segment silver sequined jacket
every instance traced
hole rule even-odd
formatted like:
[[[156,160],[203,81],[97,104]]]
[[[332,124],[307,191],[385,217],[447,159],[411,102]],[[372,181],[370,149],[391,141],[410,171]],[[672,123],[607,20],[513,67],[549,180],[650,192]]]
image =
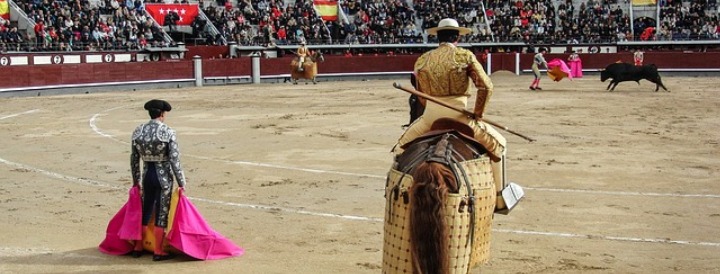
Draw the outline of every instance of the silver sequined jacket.
[[[179,158],[180,154],[175,132],[172,128],[157,120],[153,119],[146,123],[138,126],[133,133],[132,138],[131,169],[134,182],[141,182],[141,175],[139,165],[141,159],[144,163],[144,172],[149,164],[155,164],[160,178],[158,178],[164,188],[172,186],[173,180],[173,176],[169,176],[172,172],[180,187],[185,186],[185,179]]]
[[[130,162],[132,175],[135,184],[141,182],[142,174],[145,174],[149,165],[155,165],[159,181],[162,189],[160,197],[160,206],[158,214],[159,219],[158,221],[163,227],[167,225],[167,221],[174,179],[177,180],[179,186],[184,187],[186,182],[179,158],[180,154],[175,132],[173,129],[158,120],[153,119],[146,123],[139,125],[135,130],[132,136],[131,144],[132,150]],[[140,172],[140,160],[143,160],[143,173]]]

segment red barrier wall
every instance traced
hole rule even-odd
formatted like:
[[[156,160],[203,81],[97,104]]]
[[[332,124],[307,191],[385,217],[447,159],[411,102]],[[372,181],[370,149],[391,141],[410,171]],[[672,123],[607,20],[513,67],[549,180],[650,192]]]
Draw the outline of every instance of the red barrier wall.
[[[78,84],[160,80],[194,78],[192,61],[174,61],[172,62],[140,62],[76,64],[11,66],[2,67],[1,71],[2,75],[9,75],[13,77],[4,77],[0,84],[0,88],[10,88]]]
[[[0,73],[4,76],[0,82],[0,88],[13,88],[100,83],[139,81],[156,81],[194,78],[193,60],[171,60],[155,62],[124,62],[34,65],[8,65],[0,66]],[[320,74],[339,73],[388,72],[401,72],[412,71],[417,55],[398,55],[396,56],[325,56],[325,62],[321,63],[318,69]],[[720,52],[694,53],[670,52],[645,52],[644,57],[646,64],[656,64],[661,70],[680,69],[720,69]],[[202,59],[204,77],[219,77],[248,76],[252,75],[252,58],[243,57],[236,59]],[[623,53],[593,54],[580,54],[584,69],[601,69],[618,60],[628,62],[632,62],[632,52]],[[274,75],[289,74],[289,67],[292,56],[278,58],[260,59],[261,75]],[[515,53],[496,53],[492,55],[492,72],[500,70],[515,71]],[[520,70],[529,70],[532,64],[533,54],[520,54]],[[544,57],[549,61],[555,58],[567,59],[568,54],[548,54]],[[0,58],[11,56],[0,54]]]
[[[318,65],[318,73],[351,73],[374,72],[389,72],[412,71],[414,63],[418,56],[410,55],[400,55],[398,56],[355,56],[351,57],[335,56],[325,56],[325,61]],[[261,75],[267,75],[290,74],[290,64],[293,57],[284,57],[282,58],[261,59]]]
[[[242,58],[238,59],[202,59],[203,77],[223,77],[246,76],[251,75],[252,70],[251,63],[251,58]]]
[[[185,48],[188,50],[185,54],[185,59],[190,60],[195,56],[199,56],[203,59],[219,58],[220,59],[229,56],[229,47],[225,46],[189,46]]]
[[[491,54],[491,68],[493,71],[504,70],[515,72],[515,59],[516,54],[512,53],[500,53],[496,54]],[[483,64],[485,69],[487,66]]]

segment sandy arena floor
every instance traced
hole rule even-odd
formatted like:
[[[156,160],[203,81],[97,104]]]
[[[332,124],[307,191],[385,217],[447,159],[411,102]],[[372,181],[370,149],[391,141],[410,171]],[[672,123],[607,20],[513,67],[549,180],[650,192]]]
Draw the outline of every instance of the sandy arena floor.
[[[408,119],[407,94],[392,87],[392,81],[363,81],[322,82],[317,85],[264,84],[0,99],[0,273],[379,273],[382,263],[383,180],[392,160],[390,150]],[[511,215],[495,215],[491,262],[473,272],[500,273],[717,273],[720,269],[720,103],[717,77],[665,77],[670,93],[656,92],[649,82],[619,84],[615,92],[607,92],[597,75],[556,83],[543,79],[541,92],[527,90],[532,77],[498,73],[492,76],[496,89],[486,117],[537,139],[533,144],[507,133],[509,179],[525,186],[527,197]],[[97,250],[108,221],[126,200],[130,181],[128,140],[134,127],[148,119],[142,105],[151,98],[167,99],[174,107],[166,122],[178,131],[184,167],[189,181],[188,194],[212,227],[246,249],[245,256],[217,261],[193,261],[185,257],[157,264],[147,256],[137,259],[104,255]]]

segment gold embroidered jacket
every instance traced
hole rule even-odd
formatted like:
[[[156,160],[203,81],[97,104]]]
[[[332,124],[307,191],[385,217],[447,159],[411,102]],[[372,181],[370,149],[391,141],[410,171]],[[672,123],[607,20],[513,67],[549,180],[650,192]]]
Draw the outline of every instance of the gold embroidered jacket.
[[[441,43],[438,48],[425,53],[416,62],[414,68],[417,79],[417,89],[422,92],[432,96],[440,97],[445,96],[470,96],[469,87],[470,80],[477,89],[477,98],[475,103],[474,112],[478,118],[482,117],[493,91],[493,84],[474,54],[470,51],[456,46],[450,43]]]
[[[305,46],[300,46],[297,50],[297,55],[300,56],[304,57],[309,55],[309,51],[307,47]]]

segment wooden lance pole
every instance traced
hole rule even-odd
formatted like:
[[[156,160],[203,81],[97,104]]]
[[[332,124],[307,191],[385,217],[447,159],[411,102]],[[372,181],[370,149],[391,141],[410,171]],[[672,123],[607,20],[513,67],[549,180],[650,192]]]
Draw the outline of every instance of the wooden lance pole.
[[[448,108],[459,112],[463,114],[472,119],[480,120],[499,128],[510,133],[520,137],[530,142],[534,142],[535,139],[526,136],[522,134],[512,130],[507,127],[494,122],[489,120],[485,118],[477,118],[475,114],[465,109],[456,107],[443,102],[438,100],[431,96],[420,92],[411,88],[407,88],[396,82],[394,82],[393,85],[394,87],[415,95],[422,98]]]

